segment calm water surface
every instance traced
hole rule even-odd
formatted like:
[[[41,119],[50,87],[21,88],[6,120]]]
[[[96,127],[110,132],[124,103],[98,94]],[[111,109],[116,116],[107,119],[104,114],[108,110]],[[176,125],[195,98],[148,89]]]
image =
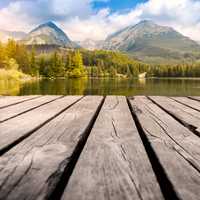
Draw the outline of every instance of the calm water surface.
[[[128,96],[135,95],[154,95],[177,96],[184,96],[193,95],[200,96],[200,79],[146,79],[142,80],[134,79],[130,80],[122,79],[58,79],[54,80],[42,80],[23,83],[12,81],[0,81],[0,95],[124,95]]]

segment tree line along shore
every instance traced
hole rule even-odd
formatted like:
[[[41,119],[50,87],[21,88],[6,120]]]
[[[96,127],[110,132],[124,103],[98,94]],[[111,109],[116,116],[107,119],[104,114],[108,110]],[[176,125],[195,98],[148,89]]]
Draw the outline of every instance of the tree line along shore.
[[[135,59],[129,57],[125,54],[118,52],[102,50],[97,50],[91,51],[83,49],[73,49],[57,48],[50,51],[38,52],[36,47],[32,46],[31,48],[10,39],[6,44],[0,43],[0,80],[21,79],[29,79],[34,77],[41,78],[54,78],[67,77],[71,78],[90,77],[120,77],[127,78],[138,77],[139,74],[146,73],[146,77],[200,77],[200,62],[175,64],[176,65],[168,64],[147,64]]]

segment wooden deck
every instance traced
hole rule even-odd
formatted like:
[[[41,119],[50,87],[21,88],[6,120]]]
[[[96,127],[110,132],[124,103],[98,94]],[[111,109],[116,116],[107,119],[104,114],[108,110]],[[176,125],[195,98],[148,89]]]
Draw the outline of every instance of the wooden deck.
[[[200,200],[200,97],[177,97],[139,96],[127,98],[122,96],[24,96],[22,97],[0,97],[0,200],[42,200],[46,199],[59,200],[163,200]]]

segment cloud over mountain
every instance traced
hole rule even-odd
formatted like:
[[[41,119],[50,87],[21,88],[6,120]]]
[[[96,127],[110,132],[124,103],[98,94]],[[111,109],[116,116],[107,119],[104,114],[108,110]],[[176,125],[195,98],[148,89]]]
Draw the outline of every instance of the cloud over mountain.
[[[50,20],[54,21],[64,29],[73,40],[83,40],[87,38],[95,39],[99,40],[104,39],[107,35],[112,33],[129,25],[138,23],[140,21],[146,19],[152,20],[159,24],[171,26],[183,34],[196,40],[200,40],[200,36],[199,32],[200,28],[200,18],[199,14],[200,8],[200,1],[194,0],[175,0],[171,1],[161,0],[150,0],[144,3],[138,3],[135,7],[123,12],[119,11],[113,12],[108,8],[103,8],[98,10],[93,7],[94,0],[19,0],[12,1],[5,0],[0,9],[0,28],[8,30],[20,30],[24,31],[31,30],[36,25]],[[100,1],[110,1],[108,0],[97,0]]]

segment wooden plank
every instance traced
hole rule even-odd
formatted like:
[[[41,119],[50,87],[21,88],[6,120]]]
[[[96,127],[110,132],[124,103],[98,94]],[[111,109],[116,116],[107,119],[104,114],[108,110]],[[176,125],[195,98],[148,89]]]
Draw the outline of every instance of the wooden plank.
[[[199,102],[186,97],[172,97],[170,98],[182,104],[198,111],[200,111],[200,100]]]
[[[18,104],[23,102],[26,101],[36,98],[40,97],[39,96],[31,95],[29,96],[5,96],[0,99],[0,109],[10,106]]]
[[[78,144],[85,140],[88,129],[98,110],[103,98],[98,96],[89,96],[84,98],[48,123],[32,135],[15,147],[1,157],[0,158],[0,199],[8,200],[31,199],[33,200],[38,199],[47,199],[54,189],[63,173],[64,169],[68,169],[68,165],[73,158],[73,154]],[[65,98],[66,101],[73,98]]]
[[[148,97],[152,100],[157,104],[163,108],[172,115],[179,120],[186,126],[195,130],[195,131],[200,133],[199,131],[200,125],[200,112],[182,104],[167,97],[155,96],[150,96],[152,97]]]
[[[39,128],[57,115],[57,114],[61,112],[67,108],[72,104],[81,98],[80,96],[66,96],[68,97],[61,98],[56,100],[43,106],[26,113],[23,114],[18,117],[11,119],[0,124],[0,150],[1,154],[3,152],[13,145],[13,144],[34,132],[35,130]]]
[[[138,100],[147,105],[145,106],[149,109],[147,114],[152,113],[152,119],[156,119],[159,120],[154,122],[158,122],[161,127],[164,128],[166,134],[184,150],[184,152],[186,152],[190,155],[187,155],[186,159],[190,159],[188,161],[190,162],[200,170],[200,155],[199,151],[200,147],[200,138],[194,134],[189,130],[183,126],[176,120],[161,109],[145,97],[135,97],[140,99]]]
[[[190,96],[188,97],[194,100],[199,101],[200,101],[200,97],[198,96]]]
[[[150,146],[156,154],[156,155],[166,174],[166,176],[172,184],[173,187],[177,195],[180,199],[199,199],[200,193],[199,154],[199,143],[200,139],[186,128],[179,123],[173,118],[145,97],[136,97],[131,101],[132,108],[139,121],[143,131],[150,144]]]
[[[85,199],[90,200],[98,200],[107,199],[111,200],[134,199],[152,200],[157,199],[163,199],[163,197],[149,160],[129,110],[125,97],[108,96],[99,115],[84,149],[78,161],[61,200],[81,200]]]
[[[0,118],[0,123],[7,120],[15,117],[26,112],[31,111],[31,110],[39,107],[45,104],[61,97],[62,96],[42,96],[42,97],[34,99],[27,101],[24,102],[16,105],[11,106],[1,109]]]

